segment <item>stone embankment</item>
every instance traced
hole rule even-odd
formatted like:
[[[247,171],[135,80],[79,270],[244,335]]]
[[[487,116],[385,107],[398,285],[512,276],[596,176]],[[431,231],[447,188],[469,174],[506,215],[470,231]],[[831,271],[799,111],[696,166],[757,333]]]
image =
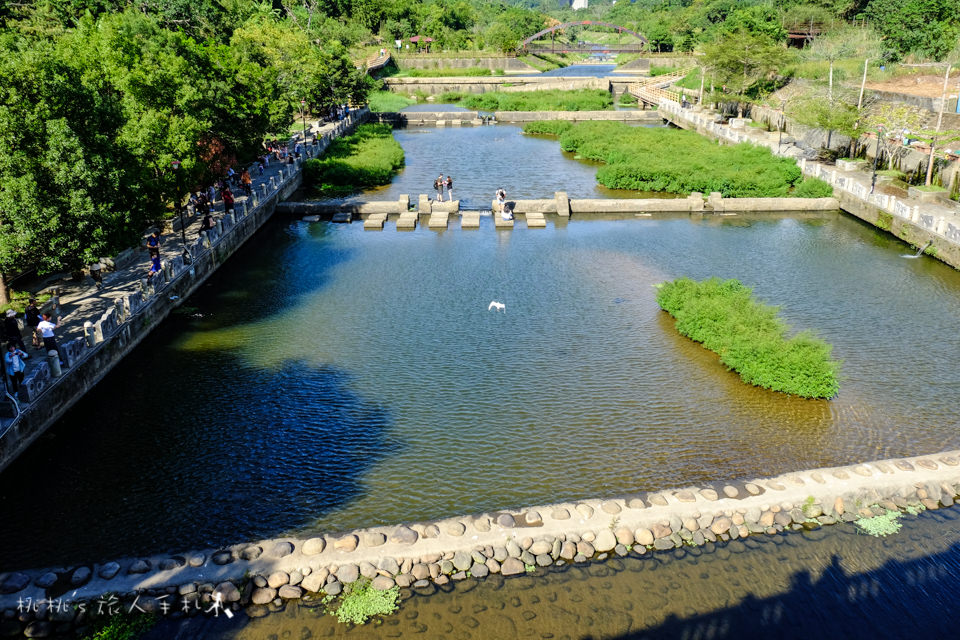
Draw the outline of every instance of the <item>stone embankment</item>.
[[[508,77],[498,76],[432,77],[417,77],[405,78],[389,77],[383,79],[385,89],[395,93],[408,94],[425,93],[429,95],[437,95],[447,92],[480,93],[495,91],[572,90],[585,89],[600,89],[618,94],[623,92],[629,84],[636,82],[641,78],[624,75],[612,78],[557,76]]]
[[[19,412],[0,434],[0,471],[10,463],[105,375],[151,331],[192,293],[271,217],[278,202],[290,196],[300,187],[302,159],[294,159],[291,164],[271,165],[269,175],[256,179],[251,198],[238,199],[235,210],[217,220],[215,228],[198,234],[187,245],[188,255],[175,254],[164,260],[164,269],[149,281],[143,275],[145,268],[127,270],[127,280],[113,279],[107,291],[89,294],[102,298],[97,317],[68,317],[58,331],[61,336],[73,328],[81,337],[60,340],[60,358],[65,365],[58,371],[40,359],[31,359],[19,395]],[[335,125],[319,139],[317,145],[304,147],[305,157],[313,157],[323,152],[333,139],[348,132],[370,113],[364,110]]]
[[[393,57],[399,69],[417,69],[422,70],[441,69],[485,68],[495,71],[503,71],[506,75],[517,74],[537,74],[538,70],[516,58],[504,55],[472,55],[466,54],[455,57],[426,54],[400,54]]]
[[[478,111],[395,112],[383,112],[372,114],[372,120],[393,125],[395,127],[420,126],[477,126],[497,123],[522,123],[549,120],[565,120],[574,122],[587,121],[618,121],[622,122],[656,124],[662,123],[662,118],[654,111],[632,110],[612,111],[498,111],[481,115]]]
[[[898,512],[951,507],[960,493],[960,451],[789,473],[777,477],[628,495],[609,499],[580,501],[320,535],[304,539],[282,538],[172,555],[124,559],[104,563],[0,574],[0,603],[3,634],[25,627],[32,638],[86,624],[99,598],[111,593],[148,611],[162,612],[164,603],[179,612],[182,600],[207,607],[217,598],[235,610],[247,605],[252,616],[281,608],[285,602],[320,594],[338,595],[346,585],[367,577],[376,589],[402,588],[401,594],[428,593],[452,580],[481,579],[491,574],[518,575],[536,571],[538,567],[603,560],[611,556],[642,555],[689,546],[707,546],[753,535],[772,535]],[[22,611],[27,601],[41,604],[38,610]]]
[[[917,247],[926,247],[926,253],[960,270],[960,205],[940,197],[931,202],[929,194],[901,197],[884,192],[882,184],[873,188],[870,172],[864,170],[864,163],[838,161],[836,166],[814,162],[802,157],[800,148],[781,138],[777,132],[768,132],[747,126],[749,119],[733,119],[728,126],[714,122],[717,114],[696,108],[685,109],[675,102],[662,99],[658,112],[667,120],[679,126],[728,143],[747,142],[767,147],[776,155],[794,158],[805,175],[826,181],[833,187],[839,208]]]

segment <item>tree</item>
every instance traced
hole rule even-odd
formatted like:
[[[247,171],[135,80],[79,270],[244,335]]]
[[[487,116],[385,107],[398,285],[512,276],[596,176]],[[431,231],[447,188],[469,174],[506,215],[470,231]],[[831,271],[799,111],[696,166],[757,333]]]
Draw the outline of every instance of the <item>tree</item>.
[[[831,138],[835,131],[856,140],[860,133],[860,119],[856,104],[855,94],[850,90],[825,90],[820,87],[811,87],[786,102],[786,114],[796,123],[827,130],[825,148],[831,148]]]
[[[886,155],[888,168],[893,168],[906,153],[908,149],[904,143],[909,134],[919,132],[923,127],[926,117],[924,111],[914,106],[898,103],[880,103],[872,110],[867,119],[868,130],[876,132],[878,140],[877,154]]]
[[[871,0],[867,5],[862,15],[869,20],[885,39],[886,43],[901,55],[913,54],[923,57],[939,60],[955,47],[960,35],[960,2],[956,0]]]
[[[751,102],[751,97],[757,97],[757,90],[761,82],[770,78],[783,66],[788,56],[785,46],[774,41],[767,36],[755,34],[741,29],[716,40],[704,49],[707,66],[714,74],[715,82],[723,85],[724,95],[732,95],[736,98],[738,114],[742,116],[745,103]]]
[[[839,60],[848,58],[867,59],[874,59],[881,56],[884,51],[881,41],[872,29],[845,26],[829,33],[816,38],[800,53],[803,58],[808,60],[825,61],[829,62],[828,89],[828,97],[832,101],[834,82],[834,64]]]

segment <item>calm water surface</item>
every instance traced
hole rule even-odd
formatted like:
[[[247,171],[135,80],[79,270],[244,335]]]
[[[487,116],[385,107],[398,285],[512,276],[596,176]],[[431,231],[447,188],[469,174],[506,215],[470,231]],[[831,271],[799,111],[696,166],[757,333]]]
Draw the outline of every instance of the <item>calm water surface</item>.
[[[839,213],[814,216],[551,221],[546,230],[495,232],[488,216],[479,230],[395,232],[365,232],[360,225],[277,223],[264,229],[196,295],[38,442],[0,477],[0,567],[35,566],[208,546],[282,534],[325,531],[691,484],[960,447],[956,410],[959,350],[960,273],[930,259],[904,260],[904,245]],[[710,353],[676,333],[669,318],[656,308],[653,285],[669,277],[740,277],[796,327],[819,331],[844,362],[840,394],[833,402],[802,400],[746,386]],[[506,314],[486,311],[491,299],[506,303]]]
[[[675,197],[671,195],[632,191],[607,189],[596,182],[597,163],[576,161],[573,154],[561,151],[556,138],[523,134],[521,125],[499,124],[484,126],[452,127],[413,127],[394,130],[394,136],[405,150],[406,165],[389,185],[347,198],[327,201],[397,200],[403,194],[410,195],[411,202],[416,202],[419,194],[434,195],[433,182],[439,174],[452,176],[454,183],[454,196],[461,201],[461,209],[490,209],[496,190],[502,186],[510,199],[553,198],[556,191],[565,190],[570,198],[630,198]],[[444,110],[445,105],[431,105],[430,110]]]
[[[271,638],[341,638],[534,639],[687,638],[694,639],[811,638],[955,638],[958,611],[954,587],[960,579],[960,524],[956,508],[909,518],[900,534],[882,540],[858,534],[851,523],[806,533],[753,537],[720,545],[617,559],[591,565],[540,569],[536,575],[504,579],[500,576],[448,584],[443,591],[427,596],[407,592],[398,612],[379,623],[349,629],[318,607],[298,604],[254,620],[242,613],[234,619],[199,619],[163,622],[144,640],[178,640],[199,637],[218,640],[257,640]]]

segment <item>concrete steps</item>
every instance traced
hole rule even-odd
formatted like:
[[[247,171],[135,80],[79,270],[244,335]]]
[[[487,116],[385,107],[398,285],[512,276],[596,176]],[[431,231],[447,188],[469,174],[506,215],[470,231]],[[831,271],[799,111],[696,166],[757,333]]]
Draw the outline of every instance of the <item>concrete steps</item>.
[[[542,212],[530,212],[525,214],[527,228],[546,228],[546,221]]]
[[[418,222],[419,215],[416,211],[403,213],[401,214],[397,222],[397,231],[410,231],[415,230]]]
[[[364,220],[363,225],[365,230],[382,230],[385,222],[387,218],[387,214],[383,213],[381,214],[371,214]]]
[[[480,227],[480,213],[477,211],[470,211],[462,213],[461,217],[461,229],[475,229]]]
[[[432,212],[428,221],[428,228],[433,229],[447,229],[449,214],[445,211],[435,211]]]

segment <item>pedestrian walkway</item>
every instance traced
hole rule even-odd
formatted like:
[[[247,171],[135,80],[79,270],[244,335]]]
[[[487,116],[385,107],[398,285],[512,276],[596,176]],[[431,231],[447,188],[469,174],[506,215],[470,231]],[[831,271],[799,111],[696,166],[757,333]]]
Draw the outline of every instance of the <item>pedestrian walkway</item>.
[[[846,192],[863,203],[877,207],[888,213],[920,226],[932,234],[952,244],[960,244],[960,206],[950,201],[929,202],[903,194],[903,190],[880,184],[872,185],[872,171],[862,170],[857,163],[838,162],[838,166],[810,161],[800,157],[800,150],[776,132],[769,132],[749,126],[734,127],[735,119],[726,125],[715,122],[716,114],[705,110],[684,108],[677,102],[665,99],[660,101],[659,111],[666,118],[682,126],[734,143],[747,142],[769,148],[774,155],[796,159],[804,175],[827,181],[833,188]]]
[[[93,280],[87,276],[80,282],[65,279],[44,288],[55,290],[56,296],[44,306],[45,310],[56,304],[55,314],[59,317],[60,325],[56,331],[56,338],[62,350],[81,339],[87,339],[86,323],[92,323],[129,302],[131,295],[143,291],[142,281],[147,275],[150,265],[149,254],[143,245],[126,251],[127,264],[121,265],[115,270],[103,273],[103,287],[99,290]],[[346,121],[321,124],[315,121],[310,123],[309,137],[317,136],[318,146],[304,145],[303,158],[291,164],[272,158],[260,176],[255,163],[250,169],[255,197],[245,195],[239,186],[235,195],[235,212],[252,211],[253,207],[299,171],[302,160],[322,152],[332,139],[347,131],[348,127],[366,115],[365,109]],[[177,219],[176,230],[167,229],[161,236],[160,254],[163,266],[176,265],[176,272],[154,276],[158,288],[189,267],[183,263],[184,245]],[[185,211],[186,227],[186,247],[193,253],[205,250],[200,228],[202,217],[189,206]],[[29,348],[30,359],[26,361],[25,381],[29,381],[48,360],[43,349]],[[224,232],[234,223],[232,217],[226,216],[222,199],[215,201],[211,211]],[[20,392],[20,410],[26,410],[34,399],[27,393]],[[294,148],[303,134],[299,134],[289,140],[288,149],[292,157]],[[14,420],[7,418],[0,421],[0,434]],[[220,235],[211,231],[211,236],[215,239]],[[31,337],[27,334],[24,339],[29,343]]]

